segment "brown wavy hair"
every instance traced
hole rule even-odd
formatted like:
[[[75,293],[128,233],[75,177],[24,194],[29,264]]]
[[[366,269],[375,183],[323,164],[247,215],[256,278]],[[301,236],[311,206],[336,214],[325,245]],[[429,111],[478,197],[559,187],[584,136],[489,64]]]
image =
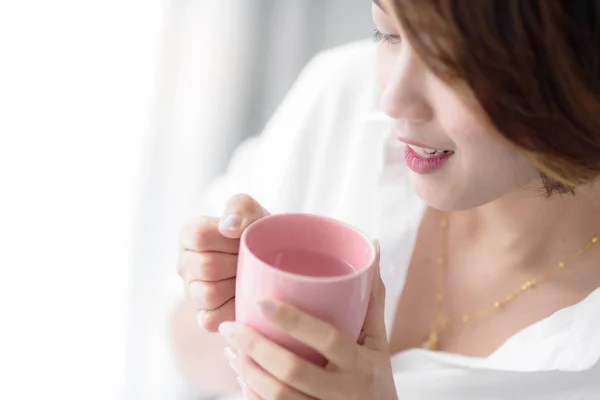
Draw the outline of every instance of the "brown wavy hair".
[[[484,114],[505,138],[527,156],[541,172],[548,192],[569,192],[578,186],[590,183],[600,176],[600,0],[389,0],[382,5],[399,20],[407,40],[428,66],[442,79],[455,87]]]

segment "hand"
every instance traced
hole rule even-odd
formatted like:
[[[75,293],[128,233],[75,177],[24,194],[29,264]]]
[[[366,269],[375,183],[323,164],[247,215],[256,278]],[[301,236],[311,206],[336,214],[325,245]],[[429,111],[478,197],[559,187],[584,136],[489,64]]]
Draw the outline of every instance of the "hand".
[[[226,354],[248,399],[275,400],[287,399],[294,400],[306,400],[310,399],[329,400],[345,399],[378,400],[397,399],[391,366],[384,320],[385,289],[379,274],[375,280],[361,337],[357,343],[329,324],[307,314],[292,306],[270,300],[262,300],[259,304],[264,315],[294,338],[316,350],[328,359],[329,363],[323,368],[310,363],[272,342],[248,327],[228,322],[223,323],[218,329],[232,346],[226,349]]]
[[[214,332],[222,322],[235,320],[234,296],[239,244],[239,239],[242,233],[250,224],[263,217],[269,215],[254,199],[246,195],[236,195],[230,199],[221,218],[204,217],[190,221],[182,229],[180,236],[180,257],[178,265],[178,272],[184,280],[186,296],[192,299],[198,310],[198,324],[207,331]]]

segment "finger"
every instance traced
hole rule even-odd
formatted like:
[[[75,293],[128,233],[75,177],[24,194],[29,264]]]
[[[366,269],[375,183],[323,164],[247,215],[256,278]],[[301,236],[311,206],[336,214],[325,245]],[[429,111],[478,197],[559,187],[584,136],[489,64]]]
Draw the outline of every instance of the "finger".
[[[279,327],[292,337],[312,348],[321,354],[332,363],[341,368],[341,369],[350,368],[354,365],[357,359],[359,346],[356,342],[330,324],[302,311],[295,307],[282,303],[266,299],[259,302],[259,306],[264,315]]]
[[[235,239],[239,239],[243,231],[252,223],[259,219],[269,215],[269,214],[258,202],[248,195],[244,194],[239,194],[230,198],[220,220],[219,226],[219,230],[222,235],[228,238]]]
[[[215,282],[195,281],[191,282],[188,287],[188,295],[198,309],[207,310],[216,310],[235,296],[235,278],[231,278],[224,280]]]
[[[232,346],[243,354],[249,357],[264,370],[281,382],[305,394],[319,398],[328,398],[331,394],[328,389],[332,386],[333,373],[325,370],[301,358],[288,350],[269,340],[251,328],[241,325],[232,323],[220,325],[219,330]]]
[[[292,400],[310,400],[310,397],[283,383],[246,357],[241,356],[233,349],[227,348],[225,353],[233,369],[247,385],[246,392],[252,391],[259,398],[266,400],[277,400],[281,399]]]
[[[226,238],[219,232],[218,227],[219,219],[210,217],[200,217],[191,220],[186,223],[182,229],[180,235],[180,240],[181,250],[188,250],[200,252],[210,251],[237,254],[239,247],[239,240]]]
[[[249,388],[247,383],[240,377],[237,378],[237,379],[240,386],[242,390],[244,400],[264,400],[250,388]]]
[[[199,280],[211,282],[228,279],[236,276],[237,264],[237,255],[227,253],[211,252],[204,252],[200,253],[193,251],[186,250],[181,253],[179,263],[180,273],[187,284],[195,280]]]
[[[204,330],[208,332],[217,332],[219,325],[224,322],[229,321],[235,321],[235,298],[231,298],[224,304],[220,307],[214,310],[200,310],[197,314],[197,321],[199,326]]]

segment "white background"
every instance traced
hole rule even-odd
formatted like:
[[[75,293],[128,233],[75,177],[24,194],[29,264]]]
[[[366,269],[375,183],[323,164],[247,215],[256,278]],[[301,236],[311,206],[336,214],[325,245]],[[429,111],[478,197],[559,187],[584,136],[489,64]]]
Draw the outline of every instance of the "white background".
[[[0,399],[117,399],[124,380],[127,300],[132,216],[138,193],[141,157],[154,99],[163,9],[162,0],[106,0],[100,1],[36,0],[0,0]]]

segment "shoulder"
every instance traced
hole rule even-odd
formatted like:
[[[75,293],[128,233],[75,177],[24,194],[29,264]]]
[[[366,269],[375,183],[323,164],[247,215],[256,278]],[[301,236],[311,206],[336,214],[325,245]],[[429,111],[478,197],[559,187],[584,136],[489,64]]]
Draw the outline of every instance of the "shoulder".
[[[214,187],[218,187],[218,201],[235,192],[245,192],[251,194],[272,211],[309,211],[329,213],[337,201],[345,192],[341,186],[349,175],[356,172],[355,182],[367,180],[366,171],[370,168],[357,169],[355,160],[371,161],[380,154],[371,148],[377,144],[375,132],[386,131],[380,120],[370,123],[370,118],[378,109],[379,98],[374,71],[375,56],[374,47],[369,41],[361,41],[323,51],[315,56],[303,70],[268,123],[260,136],[247,141],[236,150],[226,173]]]
[[[566,340],[569,351],[563,352],[563,361],[566,365],[563,369],[572,370],[578,370],[590,368],[599,363],[600,359],[600,288],[597,288],[581,301],[572,307],[573,315]],[[576,357],[577,353],[581,357]]]
[[[486,364],[490,367],[505,369],[515,369],[515,355],[525,356],[518,360],[518,370],[523,371],[549,370],[572,371],[582,371],[600,365],[600,303],[600,287],[590,293],[583,299],[570,306],[561,309],[544,319],[531,325],[507,340],[497,351],[486,360]],[[572,293],[567,295],[573,298]]]
[[[300,137],[307,143],[310,136],[322,138],[321,130],[327,128],[331,133],[336,131],[331,129],[338,123],[348,124],[378,110],[379,96],[374,72],[375,57],[374,47],[371,42],[360,41],[320,52],[305,66],[275,113],[261,136],[273,143],[283,140],[287,142],[293,137]]]
[[[315,56],[305,67],[305,74],[317,74],[326,76],[332,78],[328,83],[339,83],[347,80],[350,78],[354,79],[363,76],[369,76],[369,70],[373,67],[375,59],[375,48],[371,42],[367,41],[359,41],[322,51]]]
[[[372,95],[377,92],[375,80],[375,49],[370,41],[360,41],[323,51],[314,56],[300,74],[290,93],[292,98],[295,94],[301,93],[305,95],[296,97],[309,99],[311,94],[322,100],[329,98],[335,98],[339,101],[346,102],[354,102],[361,101],[364,96],[358,96],[363,93],[371,101],[376,98]]]

